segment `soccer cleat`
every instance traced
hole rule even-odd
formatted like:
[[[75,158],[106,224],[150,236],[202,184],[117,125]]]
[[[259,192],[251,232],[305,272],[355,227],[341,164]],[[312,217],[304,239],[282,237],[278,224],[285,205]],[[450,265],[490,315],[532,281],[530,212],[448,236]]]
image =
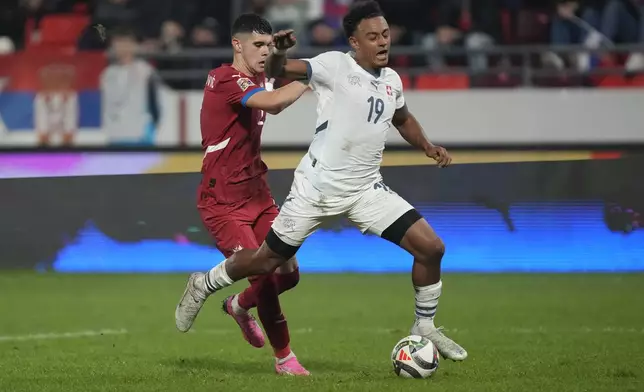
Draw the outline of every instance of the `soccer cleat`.
[[[293,356],[287,360],[283,363],[277,362],[275,367],[277,375],[300,376],[309,376],[310,372],[303,367],[299,362],[295,356]]]
[[[265,342],[264,334],[256,320],[248,311],[241,314],[238,314],[233,311],[232,302],[234,296],[230,296],[223,300],[222,307],[223,311],[232,317],[238,324],[242,332],[244,338],[252,347],[260,348],[264,346]]]
[[[204,290],[206,289],[197,286],[197,281],[200,277],[202,280],[205,274],[198,272],[190,275],[186,288],[175,311],[175,320],[177,329],[182,332],[186,332],[190,329],[200,310],[204,304],[209,294]]]
[[[442,327],[437,328],[432,325],[424,325],[417,319],[414,325],[411,329],[411,335],[420,335],[430,340],[436,347],[443,358],[449,359],[455,361],[462,361],[466,359],[468,355],[466,350],[449,338],[444,335],[442,331]]]

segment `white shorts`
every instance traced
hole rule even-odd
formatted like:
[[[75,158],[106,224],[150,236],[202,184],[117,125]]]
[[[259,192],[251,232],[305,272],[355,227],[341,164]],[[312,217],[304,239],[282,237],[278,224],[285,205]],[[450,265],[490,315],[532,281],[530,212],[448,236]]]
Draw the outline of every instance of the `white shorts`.
[[[305,179],[298,180],[297,174],[289,194],[272,226],[274,233],[285,243],[291,246],[300,246],[323,222],[345,216],[363,233],[370,233],[379,236],[398,219],[414,207],[387,186],[381,180],[374,183],[364,191],[348,197],[327,197],[315,188]]]

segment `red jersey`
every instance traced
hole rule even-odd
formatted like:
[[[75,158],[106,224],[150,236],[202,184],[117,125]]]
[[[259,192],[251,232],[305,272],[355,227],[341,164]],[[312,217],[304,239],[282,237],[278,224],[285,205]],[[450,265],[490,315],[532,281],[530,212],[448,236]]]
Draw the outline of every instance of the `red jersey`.
[[[200,188],[200,199],[211,197],[221,203],[232,203],[251,198],[259,192],[269,188],[264,178],[268,168],[261,158],[260,150],[261,134],[266,116],[264,111],[250,108],[245,106],[247,100],[254,94],[264,89],[265,75],[249,76],[237,71],[229,63],[209,72],[206,82],[200,117],[202,138],[202,146],[205,151],[201,171],[203,176]]]

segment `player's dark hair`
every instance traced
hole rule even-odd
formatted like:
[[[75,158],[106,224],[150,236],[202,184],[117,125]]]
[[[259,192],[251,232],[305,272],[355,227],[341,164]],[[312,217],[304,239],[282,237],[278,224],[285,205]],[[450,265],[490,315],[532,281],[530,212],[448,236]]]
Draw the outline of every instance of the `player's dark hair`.
[[[376,1],[372,0],[357,0],[350,8],[348,12],[343,19],[343,28],[346,36],[349,37],[353,35],[361,21],[372,18],[384,16],[384,14]]]
[[[235,36],[236,34],[245,33],[269,34],[269,35],[273,33],[272,27],[270,23],[264,18],[256,14],[251,13],[247,13],[239,16],[234,22],[231,29],[231,36]]]

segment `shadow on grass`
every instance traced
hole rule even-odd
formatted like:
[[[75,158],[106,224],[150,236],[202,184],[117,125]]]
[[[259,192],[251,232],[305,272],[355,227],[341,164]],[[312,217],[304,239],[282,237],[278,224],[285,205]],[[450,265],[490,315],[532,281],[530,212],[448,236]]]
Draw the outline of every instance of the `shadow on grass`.
[[[212,357],[194,357],[192,358],[184,358],[168,359],[161,362],[162,365],[172,367],[179,371],[196,371],[207,370],[237,374],[271,374],[274,370],[272,359],[261,360],[249,359],[242,361],[238,359],[232,359]],[[302,362],[313,374],[318,373],[353,373],[358,375],[366,372],[364,367],[356,366],[356,362],[351,361],[316,359],[303,359]]]

